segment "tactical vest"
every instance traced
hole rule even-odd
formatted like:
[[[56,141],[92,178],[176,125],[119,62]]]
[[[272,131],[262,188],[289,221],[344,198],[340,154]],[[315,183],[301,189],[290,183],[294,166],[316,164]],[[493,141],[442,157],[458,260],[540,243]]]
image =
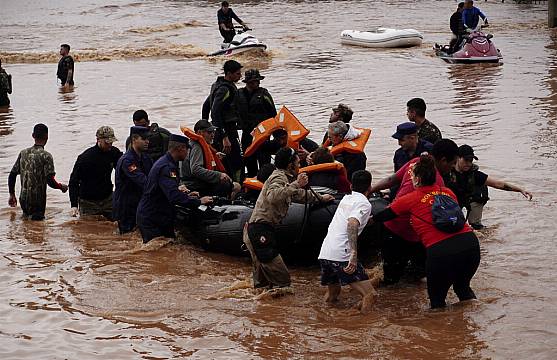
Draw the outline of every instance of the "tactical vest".
[[[238,99],[237,104],[240,117],[240,121],[239,125],[242,131],[250,132],[261,122],[276,115],[276,111],[269,111],[274,105],[272,102],[270,95],[266,89],[262,88],[258,88],[250,97],[247,88],[243,88],[238,91]]]

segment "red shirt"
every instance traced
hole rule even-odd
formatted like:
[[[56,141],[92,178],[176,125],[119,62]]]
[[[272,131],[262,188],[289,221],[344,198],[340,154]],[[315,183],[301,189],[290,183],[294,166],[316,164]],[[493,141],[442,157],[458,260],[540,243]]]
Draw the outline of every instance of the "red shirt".
[[[457,201],[457,197],[450,189],[443,186],[433,185],[418,188],[412,192],[403,196],[397,197],[390,206],[391,210],[398,215],[410,215],[410,224],[417,234],[418,238],[424,245],[427,248],[436,243],[456,235],[473,231],[466,222],[460,231],[453,233],[446,233],[436,228],[433,224],[431,210],[434,199],[434,195],[439,194],[447,195]]]
[[[410,223],[410,216],[407,214],[399,214],[402,215],[394,219],[386,222],[384,224],[390,231],[407,241],[417,242],[420,241],[416,233]],[[395,202],[399,198],[414,191],[415,189],[412,182],[411,175],[414,165],[420,158],[414,158],[397,171],[395,175],[398,180],[400,180],[400,188],[395,198]],[[439,172],[436,170],[436,180],[435,185],[440,186],[444,186],[444,182]]]

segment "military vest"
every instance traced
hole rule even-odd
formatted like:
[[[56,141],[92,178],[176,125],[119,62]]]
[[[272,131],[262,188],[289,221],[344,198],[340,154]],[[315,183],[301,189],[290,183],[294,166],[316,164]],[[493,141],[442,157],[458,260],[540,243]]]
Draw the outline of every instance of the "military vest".
[[[238,91],[238,99],[237,104],[240,117],[240,126],[241,130],[250,132],[261,122],[276,115],[269,110],[275,105],[272,102],[270,95],[266,89],[262,88],[258,88],[251,96],[246,88],[243,88]]]

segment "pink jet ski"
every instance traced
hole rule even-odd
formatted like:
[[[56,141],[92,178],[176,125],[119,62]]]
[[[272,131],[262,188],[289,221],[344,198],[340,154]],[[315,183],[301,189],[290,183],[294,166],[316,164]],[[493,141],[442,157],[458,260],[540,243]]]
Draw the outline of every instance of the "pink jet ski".
[[[448,45],[442,46],[435,44],[434,49],[436,51],[436,55],[448,63],[499,63],[502,59],[501,52],[496,47],[492,40],[493,35],[483,33],[480,28],[467,35],[462,41],[459,49],[451,53]]]

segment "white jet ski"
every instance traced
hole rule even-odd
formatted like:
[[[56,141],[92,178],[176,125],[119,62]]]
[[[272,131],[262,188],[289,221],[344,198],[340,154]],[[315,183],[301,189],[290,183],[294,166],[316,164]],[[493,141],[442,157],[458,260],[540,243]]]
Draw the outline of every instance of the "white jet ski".
[[[248,31],[252,29],[243,29],[237,30],[236,34],[233,39],[231,43],[221,43],[221,49],[208,55],[209,56],[220,56],[218,55],[228,56],[233,55],[244,52],[258,49],[265,50],[267,47],[267,45],[261,42],[253,36],[246,33]]]
[[[386,48],[407,47],[418,46],[422,45],[423,35],[415,29],[396,29],[379,27],[369,31],[347,30],[342,31],[341,36],[341,43],[343,44],[379,48]]]

